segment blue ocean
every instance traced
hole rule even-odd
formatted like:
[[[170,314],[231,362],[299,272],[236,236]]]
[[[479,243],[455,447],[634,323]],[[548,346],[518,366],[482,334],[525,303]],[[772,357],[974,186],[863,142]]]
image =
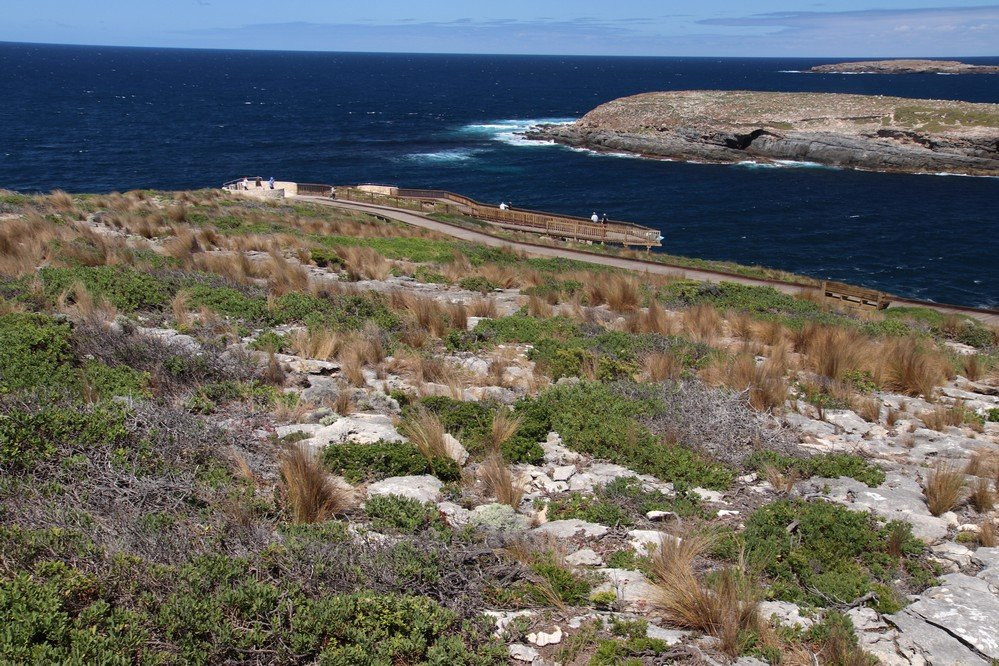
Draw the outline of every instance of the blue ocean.
[[[815,75],[800,72],[828,60],[792,59],[547,57],[214,51],[0,44],[0,187],[25,191],[101,192],[139,188],[182,189],[212,186],[242,174],[329,183],[375,182],[449,189],[486,201],[588,216],[593,212],[660,228],[668,253],[762,265],[879,288],[899,295],[968,305],[999,307],[999,179],[938,175],[906,175],[860,172],[792,163],[778,166],[688,164],[600,154],[522,140],[518,133],[538,121],[571,121],[605,100],[646,91],[678,89],[732,89],[843,92],[999,103],[999,77],[984,75]],[[997,58],[964,61],[996,64]]]

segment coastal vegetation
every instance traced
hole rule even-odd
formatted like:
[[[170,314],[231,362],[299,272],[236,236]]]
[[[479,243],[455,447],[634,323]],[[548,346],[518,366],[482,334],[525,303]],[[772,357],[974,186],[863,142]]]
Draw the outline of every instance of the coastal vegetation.
[[[768,288],[649,275],[464,243],[370,216],[297,201],[258,201],[216,192],[135,192],[121,195],[0,195],[0,623],[0,662],[21,663],[505,664],[521,655],[568,664],[706,663],[752,656],[773,664],[872,664],[883,633],[900,645],[915,639],[884,622],[946,576],[972,578],[985,568],[957,549],[994,542],[999,461],[994,396],[999,350],[997,331],[974,319],[914,307],[857,313]],[[903,512],[853,501],[866,493],[902,493],[912,505]]]

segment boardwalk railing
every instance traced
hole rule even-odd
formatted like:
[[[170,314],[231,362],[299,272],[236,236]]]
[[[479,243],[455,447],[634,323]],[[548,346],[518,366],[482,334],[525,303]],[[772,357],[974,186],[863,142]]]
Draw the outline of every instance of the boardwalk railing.
[[[496,206],[486,205],[465,196],[442,190],[409,189],[383,185],[335,186],[336,199],[349,201],[387,205],[416,211],[463,215],[486,221],[508,229],[527,231],[571,240],[612,243],[628,246],[660,247],[662,238],[658,230],[626,222],[612,221],[595,223],[586,218],[515,208],[500,209]],[[330,197],[335,187],[324,184],[298,183],[298,195]]]

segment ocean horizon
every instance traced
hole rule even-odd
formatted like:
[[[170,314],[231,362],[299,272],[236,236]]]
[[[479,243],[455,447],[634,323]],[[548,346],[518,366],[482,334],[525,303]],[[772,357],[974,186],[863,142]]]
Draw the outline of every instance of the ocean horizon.
[[[837,92],[999,103],[995,76],[805,74],[809,67],[836,59],[808,58],[692,58],[229,51],[0,43],[0,94],[9,102],[0,108],[0,187],[21,191],[103,192],[145,188],[176,190],[215,186],[242,175],[339,184],[373,182],[453,190],[477,199],[585,216],[592,212],[655,227],[664,234],[663,252],[755,264],[877,288],[902,296],[983,307],[999,307],[995,236],[999,231],[995,207],[999,178],[861,172],[799,162],[719,165],[643,159],[623,154],[604,154],[525,140],[520,133],[538,122],[571,122],[597,105],[616,97],[655,90],[706,89]],[[975,64],[999,64],[999,58],[960,58]]]

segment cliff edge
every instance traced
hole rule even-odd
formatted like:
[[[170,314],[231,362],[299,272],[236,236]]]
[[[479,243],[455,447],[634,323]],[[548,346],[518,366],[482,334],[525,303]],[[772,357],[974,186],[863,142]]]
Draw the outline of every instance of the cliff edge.
[[[569,125],[539,125],[525,133],[527,138],[604,151],[622,151],[650,157],[695,161],[724,162],[794,160],[849,168],[918,173],[948,172],[975,175],[999,175],[999,104],[989,104],[828,93],[783,93],[740,91],[676,91],[644,93],[604,103]]]

